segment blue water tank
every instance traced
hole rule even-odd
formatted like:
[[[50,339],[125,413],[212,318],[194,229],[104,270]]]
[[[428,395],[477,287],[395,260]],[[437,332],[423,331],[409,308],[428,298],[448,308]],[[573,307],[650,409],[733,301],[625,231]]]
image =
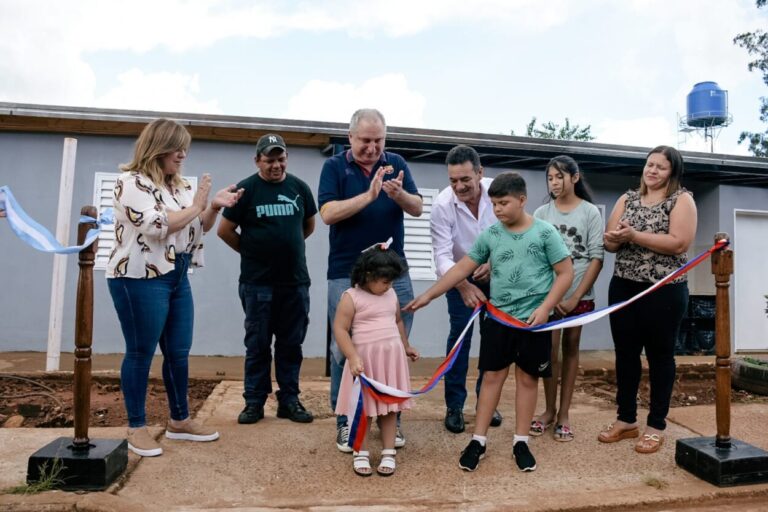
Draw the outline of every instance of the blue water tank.
[[[694,127],[709,127],[725,124],[728,119],[727,92],[719,87],[715,82],[708,81],[695,84],[692,90],[687,96],[687,124]]]

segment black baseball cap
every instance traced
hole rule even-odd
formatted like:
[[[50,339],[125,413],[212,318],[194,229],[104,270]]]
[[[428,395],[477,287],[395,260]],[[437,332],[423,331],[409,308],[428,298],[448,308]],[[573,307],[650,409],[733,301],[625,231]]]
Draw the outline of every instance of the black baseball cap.
[[[282,137],[276,134],[266,134],[259,138],[256,147],[257,156],[261,154],[268,154],[275,149],[280,149],[284,151],[287,151],[286,145]]]

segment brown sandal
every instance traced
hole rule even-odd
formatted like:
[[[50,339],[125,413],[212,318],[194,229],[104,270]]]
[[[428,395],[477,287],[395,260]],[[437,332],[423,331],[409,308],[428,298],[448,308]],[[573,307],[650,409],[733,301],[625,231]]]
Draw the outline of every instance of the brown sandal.
[[[639,436],[639,431],[638,427],[622,430],[614,429],[614,424],[609,424],[604,430],[599,433],[598,440],[603,443],[614,443],[626,439],[635,438]]]
[[[650,454],[659,451],[664,441],[664,436],[655,433],[653,434],[644,434],[640,440],[635,444],[635,451],[644,454]]]

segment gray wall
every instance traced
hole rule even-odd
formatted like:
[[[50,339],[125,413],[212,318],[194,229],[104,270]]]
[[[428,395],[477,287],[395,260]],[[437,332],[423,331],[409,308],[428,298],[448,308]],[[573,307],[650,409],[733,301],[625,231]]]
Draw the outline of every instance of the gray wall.
[[[53,256],[35,251],[16,238],[6,223],[0,223],[0,267],[2,327],[0,331],[0,350],[46,350],[46,344]],[[210,232],[206,248],[206,268],[196,270],[191,277],[196,305],[196,321],[193,353],[211,355],[242,355],[243,315],[236,292],[239,264],[238,256]],[[32,217],[51,230],[55,230],[63,139],[62,135],[0,132],[0,183],[11,188],[17,199]],[[93,203],[94,172],[116,172],[118,163],[129,161],[134,138],[97,136],[78,136],[73,220],[77,218],[80,206]],[[233,183],[254,172],[252,145],[194,141],[185,165],[185,174],[197,176],[210,171],[216,188]],[[733,206],[765,208],[768,191],[713,186],[694,189],[699,206],[700,223],[696,250],[711,243],[711,234],[719,228],[733,231]],[[326,273],[328,246],[328,229],[318,217],[316,231],[307,241],[308,266],[312,278],[310,328],[305,344],[305,355],[309,357],[323,356],[325,352]],[[95,271],[94,352],[99,353],[121,352],[124,344],[102,271]],[[444,298],[439,298],[416,315],[411,339],[425,356],[442,356],[448,331],[447,309]],[[290,148],[289,171],[303,179],[315,191],[324,156],[316,148]],[[637,184],[638,179],[596,175],[587,177],[595,194],[595,203],[604,205],[607,217],[618,195]],[[67,266],[62,351],[71,351],[74,346],[74,301],[78,268],[76,256],[69,256]],[[411,167],[418,187],[442,189],[448,184],[444,165],[412,162]],[[612,347],[607,320],[603,319],[584,328],[582,349],[603,349]],[[533,211],[547,197],[543,170],[523,171],[529,190],[529,212]],[[607,306],[607,289],[613,266],[613,255],[607,255],[603,271],[596,284],[597,307]],[[415,294],[427,289],[434,281],[415,281]],[[489,168],[485,175],[492,177],[505,169]],[[73,221],[70,243],[74,243],[76,228]],[[475,342],[472,350],[476,355],[479,344]],[[702,281],[704,289],[712,286]]]

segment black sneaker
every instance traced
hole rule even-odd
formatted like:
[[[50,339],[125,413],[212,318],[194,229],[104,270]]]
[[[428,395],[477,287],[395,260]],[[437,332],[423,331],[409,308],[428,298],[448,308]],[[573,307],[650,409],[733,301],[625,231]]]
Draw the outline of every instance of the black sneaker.
[[[494,410],[494,412],[491,419],[490,424],[491,427],[497,427],[501,426],[503,420],[502,416],[498,410]]]
[[[254,404],[247,404],[243,411],[239,414],[238,419],[238,424],[252,424],[257,422],[264,417],[264,409],[262,405]]]
[[[401,448],[405,446],[406,442],[406,440],[399,426],[397,426],[396,429],[395,442],[394,444],[395,448]]]
[[[278,405],[277,414],[277,418],[286,418],[299,423],[309,423],[313,421],[313,417],[311,413],[304,408],[305,407],[297,400],[290,403]]]
[[[519,441],[513,445],[513,456],[520,471],[527,472],[534,471],[536,468],[536,460],[530,451],[527,442]]]
[[[349,428],[346,424],[338,426],[337,427],[336,446],[338,450],[344,453],[353,453],[353,448],[348,444],[349,438]]]
[[[451,432],[456,434],[464,432],[465,428],[465,424],[462,409],[451,409],[447,409],[447,410],[444,422],[446,429]]]
[[[467,471],[474,471],[477,467],[480,460],[484,458],[486,449],[486,447],[482,445],[476,440],[474,438],[462,452],[459,463],[460,468]]]

